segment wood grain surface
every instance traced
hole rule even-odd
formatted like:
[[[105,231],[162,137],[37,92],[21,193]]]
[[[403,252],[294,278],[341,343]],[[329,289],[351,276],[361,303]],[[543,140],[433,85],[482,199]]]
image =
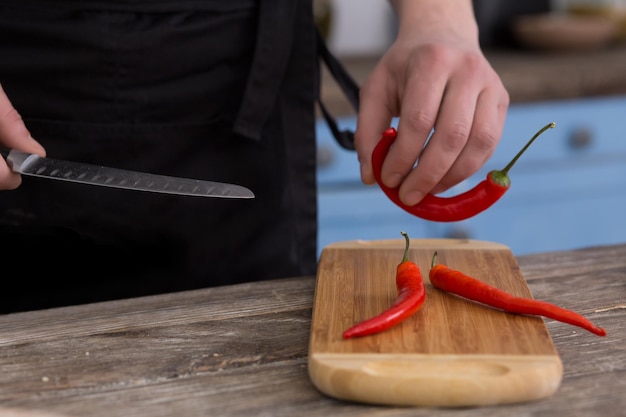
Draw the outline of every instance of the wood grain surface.
[[[321,393],[310,381],[307,366],[315,277],[298,277],[64,308],[0,315],[0,416],[24,415],[41,416],[57,415],[77,417],[204,417],[208,416],[337,417],[531,417],[575,416],[580,417],[624,417],[626,406],[626,244],[528,255],[517,259],[529,287],[535,297],[578,311],[606,329],[609,334],[603,338],[553,320],[544,320],[563,363],[563,381],[555,394],[542,400],[484,407],[454,408],[378,406],[339,400]],[[10,276],[5,269],[2,281],[8,286]]]
[[[356,323],[376,315],[390,306],[396,297],[395,271],[402,258],[405,244],[404,239],[366,242],[360,241],[338,243],[325,247],[319,263],[310,340],[309,369],[313,382],[320,390],[334,397],[377,404],[400,405],[470,406],[534,400],[554,394],[562,378],[561,362],[542,318],[510,314],[438,290],[429,283],[428,274],[434,251],[438,251],[438,261],[518,296],[532,298],[531,293],[512,253],[508,247],[497,243],[471,240],[441,239],[412,239],[409,260],[420,266],[426,285],[426,301],[421,310],[399,325],[378,334],[346,340],[342,338],[343,331]]]

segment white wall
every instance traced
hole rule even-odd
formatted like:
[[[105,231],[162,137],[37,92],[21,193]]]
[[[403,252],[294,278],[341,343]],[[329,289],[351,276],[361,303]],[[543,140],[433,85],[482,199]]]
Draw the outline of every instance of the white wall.
[[[395,31],[394,12],[387,0],[331,0],[333,15],[328,41],[329,48],[337,55],[344,56],[367,55],[377,55],[386,49],[392,41]]]

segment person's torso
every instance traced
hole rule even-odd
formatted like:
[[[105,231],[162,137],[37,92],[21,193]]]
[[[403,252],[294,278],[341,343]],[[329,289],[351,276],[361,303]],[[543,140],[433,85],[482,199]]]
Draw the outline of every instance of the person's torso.
[[[30,0],[25,2],[0,1],[0,58],[0,82],[35,138],[42,142],[50,156],[155,173],[237,183],[251,188],[257,197],[252,201],[185,198],[106,189],[42,180],[26,179],[18,190],[5,193],[0,206],[3,225],[41,226],[71,230],[79,239],[117,247],[126,252],[143,248],[138,257],[151,257],[156,270],[184,266],[189,286],[181,281],[180,288],[313,273],[315,266],[316,213],[313,73],[315,69],[314,38],[309,2],[236,0],[232,1],[115,1],[75,1]],[[250,264],[258,268],[258,275],[250,274]],[[275,24],[283,19],[283,29]]]

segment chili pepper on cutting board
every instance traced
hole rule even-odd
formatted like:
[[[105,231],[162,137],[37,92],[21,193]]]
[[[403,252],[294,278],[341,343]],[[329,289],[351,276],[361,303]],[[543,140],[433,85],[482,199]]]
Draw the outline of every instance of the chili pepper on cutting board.
[[[392,128],[387,129],[383,134],[381,139],[373,151],[372,158],[373,173],[379,186],[392,202],[411,214],[427,220],[443,222],[461,221],[474,216],[487,209],[502,197],[510,187],[510,179],[507,173],[519,158],[539,135],[549,128],[553,128],[557,125],[553,121],[540,129],[515,156],[504,169],[491,171],[487,174],[487,178],[468,191],[451,197],[440,197],[429,193],[417,204],[413,206],[406,205],[399,199],[399,188],[390,188],[383,184],[381,177],[382,166],[391,146],[397,135],[396,129]]]
[[[580,314],[543,301],[515,296],[488,284],[478,279],[465,274],[442,264],[436,264],[437,252],[433,256],[429,277],[432,285],[442,290],[512,313],[544,316],[558,321],[580,327],[599,336],[606,336],[606,331],[602,328],[597,326]]]
[[[415,263],[408,260],[408,254],[410,241],[407,233],[401,232],[406,241],[405,251],[401,263],[397,266],[396,273],[396,286],[398,294],[392,306],[378,315],[359,323],[343,332],[343,339],[369,335],[381,332],[398,324],[411,316],[421,308],[426,298],[426,294],[421,271]]]

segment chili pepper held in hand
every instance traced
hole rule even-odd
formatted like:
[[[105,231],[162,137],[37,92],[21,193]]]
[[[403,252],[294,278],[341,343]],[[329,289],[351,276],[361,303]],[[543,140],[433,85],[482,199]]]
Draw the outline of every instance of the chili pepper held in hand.
[[[388,187],[382,183],[381,174],[383,163],[397,134],[394,128],[387,129],[383,134],[381,139],[373,151],[372,158],[373,173],[379,186],[392,202],[411,214],[427,220],[442,222],[449,222],[465,220],[478,214],[488,208],[501,198],[510,187],[510,180],[508,172],[517,160],[540,134],[557,125],[553,121],[538,131],[508,164],[504,169],[491,171],[487,174],[487,178],[468,191],[451,197],[440,197],[428,193],[418,204],[411,206],[404,204],[399,197],[399,189]]]
[[[580,327],[599,336],[606,336],[606,331],[602,328],[597,326],[578,313],[565,309],[544,301],[514,296],[506,292],[465,274],[441,264],[436,264],[437,251],[434,253],[429,274],[431,284],[439,289],[512,313],[544,316],[565,323]]]
[[[420,309],[425,300],[426,294],[421,272],[418,266],[414,263],[408,260],[409,238],[405,232],[401,232],[406,241],[406,245],[403,258],[401,262],[397,267],[396,276],[396,284],[398,295],[392,306],[378,315],[362,322],[344,331],[343,338],[349,338],[369,335],[381,332],[392,327],[408,318]]]

